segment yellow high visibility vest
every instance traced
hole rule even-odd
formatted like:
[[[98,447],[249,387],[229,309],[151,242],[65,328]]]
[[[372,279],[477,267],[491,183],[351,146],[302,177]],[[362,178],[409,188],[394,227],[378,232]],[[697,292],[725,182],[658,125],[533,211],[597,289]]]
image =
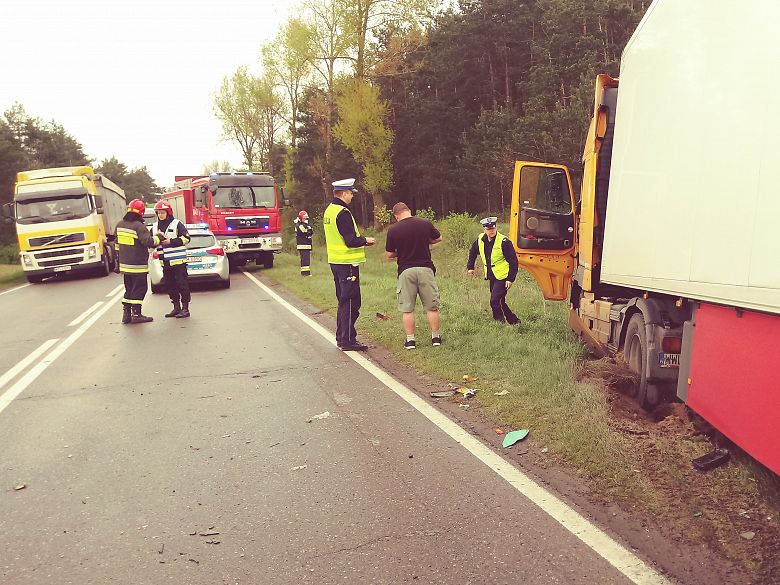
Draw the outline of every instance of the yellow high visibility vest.
[[[498,280],[506,279],[509,274],[510,265],[504,256],[502,249],[501,244],[505,236],[497,232],[493,245],[490,263],[494,277]],[[484,238],[484,234],[478,238],[479,250],[485,273],[487,279],[487,270],[488,264],[486,260]]]
[[[345,211],[350,214],[357,236],[361,235],[354,218],[349,210],[342,206],[332,203],[326,208],[323,218],[323,222],[325,234],[328,262],[332,264],[354,264],[366,262],[365,251],[364,247],[351,248],[347,246],[336,224],[336,218],[340,212]]]

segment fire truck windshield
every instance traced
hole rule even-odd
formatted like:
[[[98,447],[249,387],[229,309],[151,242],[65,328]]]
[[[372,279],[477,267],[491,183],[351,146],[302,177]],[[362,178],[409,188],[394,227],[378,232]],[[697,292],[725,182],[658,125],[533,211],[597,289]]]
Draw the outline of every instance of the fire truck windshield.
[[[232,186],[228,187],[218,187],[213,195],[213,200],[215,208],[234,208],[270,208],[275,207],[275,194],[273,186]]]

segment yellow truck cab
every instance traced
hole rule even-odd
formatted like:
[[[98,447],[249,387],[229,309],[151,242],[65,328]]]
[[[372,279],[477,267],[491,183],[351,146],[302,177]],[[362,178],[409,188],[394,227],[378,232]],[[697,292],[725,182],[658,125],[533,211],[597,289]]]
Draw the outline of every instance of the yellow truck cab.
[[[115,265],[113,246],[109,244],[114,238],[116,225],[126,211],[125,195],[121,188],[88,166],[31,170],[17,173],[13,202],[3,207],[4,215],[14,218],[20,251],[21,265],[29,282],[38,283],[48,276],[64,272],[91,271],[101,275],[108,275]]]

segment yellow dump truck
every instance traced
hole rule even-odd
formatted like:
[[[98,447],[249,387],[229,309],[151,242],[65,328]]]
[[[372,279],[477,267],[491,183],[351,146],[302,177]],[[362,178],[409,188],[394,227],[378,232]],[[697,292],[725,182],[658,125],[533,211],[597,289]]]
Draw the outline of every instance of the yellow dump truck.
[[[115,227],[126,211],[126,199],[122,189],[105,177],[98,174],[89,166],[29,170],[17,173],[13,202],[3,207],[4,216],[14,218],[19,243],[21,264],[29,283],[39,283],[46,277],[65,272],[90,271],[100,275],[108,275],[116,261],[112,244]]]

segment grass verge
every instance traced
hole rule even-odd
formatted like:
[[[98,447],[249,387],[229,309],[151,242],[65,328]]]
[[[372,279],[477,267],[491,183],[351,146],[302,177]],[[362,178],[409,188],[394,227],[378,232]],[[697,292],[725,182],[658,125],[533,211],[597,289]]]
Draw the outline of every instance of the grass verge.
[[[640,517],[652,519],[686,542],[706,542],[749,569],[765,576],[777,572],[776,559],[767,554],[779,543],[776,525],[777,512],[759,495],[759,486],[745,464],[732,464],[702,475],[692,470],[690,460],[712,449],[709,440],[698,432],[679,407],[663,410],[650,417],[609,386],[631,383],[618,365],[591,360],[567,326],[567,304],[544,301],[535,282],[522,270],[506,301],[522,320],[522,325],[514,327],[492,321],[486,282],[465,275],[466,251],[441,244],[432,249],[442,300],[441,318],[444,343],[440,348],[430,347],[428,326],[419,304],[417,312],[417,351],[404,351],[401,317],[395,304],[396,264],[384,259],[384,234],[378,234],[376,247],[367,249],[367,262],[361,269],[362,310],[357,326],[359,336],[390,349],[401,362],[411,364],[420,371],[451,382],[461,382],[464,374],[478,379],[468,385],[480,388],[476,400],[504,428],[530,428],[529,446],[545,449],[548,460],[573,466],[599,499],[619,503]],[[279,283],[298,296],[335,316],[336,301],[331,274],[322,245],[314,249],[311,278],[300,277],[298,255],[287,253],[278,256],[273,270],[263,271],[263,276]],[[739,536],[746,531],[763,535],[749,541]],[[379,319],[377,313],[392,316],[387,320]]]
[[[18,265],[4,264],[0,264],[0,289],[9,288],[24,281],[24,276],[22,268]]]

